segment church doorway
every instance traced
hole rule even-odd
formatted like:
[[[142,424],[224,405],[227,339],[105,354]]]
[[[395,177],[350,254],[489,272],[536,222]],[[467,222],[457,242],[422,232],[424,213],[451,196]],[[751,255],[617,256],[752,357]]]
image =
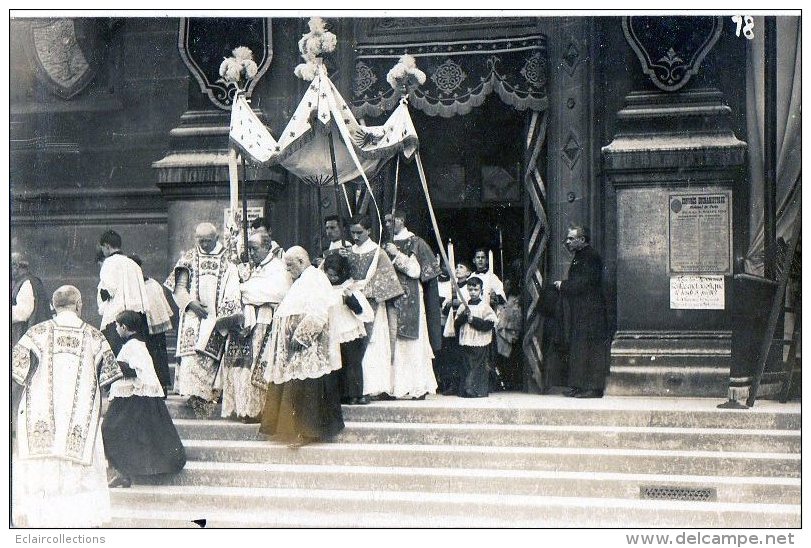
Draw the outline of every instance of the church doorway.
[[[456,259],[471,261],[475,248],[484,247],[493,251],[495,273],[503,279],[518,276],[512,283],[517,283],[521,273],[520,264],[523,258],[523,195],[520,178],[526,115],[505,104],[496,95],[490,95],[480,107],[474,108],[467,114],[450,118],[432,117],[418,111],[412,114],[421,142],[421,152],[428,176],[431,194],[444,242],[453,241]],[[426,211],[421,217],[422,224],[428,229],[429,221]]]
[[[411,111],[420,141],[420,150],[427,174],[432,199],[444,245],[453,242],[455,258],[471,264],[475,249],[483,247],[492,251],[494,271],[505,284],[505,289],[514,295],[520,296],[523,267],[525,231],[524,220],[524,194],[521,181],[527,114],[505,104],[494,94],[488,97],[483,104],[464,115],[447,118],[429,116],[419,111]],[[412,225],[435,246],[429,217],[414,170],[401,168],[402,191],[398,193],[398,207],[404,207],[414,218]],[[502,380],[505,388],[519,390],[524,387],[519,340],[510,360],[502,362]]]

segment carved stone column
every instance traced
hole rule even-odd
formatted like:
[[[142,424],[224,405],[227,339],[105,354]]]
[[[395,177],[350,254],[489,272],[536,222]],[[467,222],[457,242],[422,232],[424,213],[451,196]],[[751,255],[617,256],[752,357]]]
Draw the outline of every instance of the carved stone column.
[[[734,231],[746,206],[740,194],[744,185],[746,143],[737,139],[731,128],[731,110],[718,89],[683,89],[721,32],[715,17],[689,18],[638,18],[623,20],[626,37],[658,90],[630,92],[620,113],[613,142],[603,148],[603,165],[608,181],[616,188],[617,256],[617,332],[611,349],[611,371],[607,392],[614,394],[710,396],[725,397],[728,383],[731,330],[730,300],[734,260],[742,243]],[[716,280],[709,302],[681,303],[679,280]],[[683,224],[688,207],[695,210],[695,226]],[[714,200],[719,207],[718,214],[701,208]],[[723,226],[707,228],[714,218],[722,220]]]
[[[600,190],[594,183],[594,163],[597,155],[592,144],[593,107],[591,93],[593,81],[593,48],[594,22],[588,17],[553,18],[553,28],[549,32],[549,116],[547,170],[548,190],[547,199],[549,220],[548,265],[547,279],[552,280],[564,279],[572,257],[561,244],[568,225],[574,223],[591,225],[595,220],[591,206],[593,195]],[[592,234],[600,233],[600,226],[592,226]]]

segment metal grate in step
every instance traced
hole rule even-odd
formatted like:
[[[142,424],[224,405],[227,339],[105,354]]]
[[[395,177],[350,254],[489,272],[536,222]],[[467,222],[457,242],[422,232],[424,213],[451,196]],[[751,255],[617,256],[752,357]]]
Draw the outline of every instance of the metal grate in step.
[[[665,500],[696,501],[713,501],[717,500],[717,492],[715,488],[702,488],[671,486],[640,486],[640,499]]]

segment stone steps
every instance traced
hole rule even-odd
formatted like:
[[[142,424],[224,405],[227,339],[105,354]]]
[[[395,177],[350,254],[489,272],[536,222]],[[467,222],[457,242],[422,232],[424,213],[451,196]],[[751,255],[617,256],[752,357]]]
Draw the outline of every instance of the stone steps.
[[[608,398],[589,400],[521,394],[497,393],[488,398],[472,400],[439,396],[422,401],[383,401],[364,406],[343,406],[346,429],[331,442],[291,449],[258,433],[258,427],[220,418],[218,409],[207,419],[194,418],[177,395],[166,399],[187,451],[188,465],[179,475],[137,479],[132,489],[113,489],[113,527],[199,527],[190,520],[206,518],[206,527],[796,527],[800,525],[801,476],[800,405],[763,402],[744,412],[715,409],[718,399]],[[654,499],[644,494],[646,488],[655,490]],[[666,500],[698,496],[700,500]]]
[[[733,428],[779,430],[798,430],[802,427],[798,404],[781,405],[771,402],[757,402],[756,406],[745,411],[714,409],[719,400],[701,399],[669,400],[658,402],[656,398],[642,399],[643,406],[637,398],[606,398],[593,400],[511,393],[496,393],[485,399],[468,399],[438,396],[424,401],[382,401],[363,406],[343,406],[344,419],[348,422],[443,424],[532,425],[562,426],[577,425],[582,426],[716,428],[729,429]],[[182,406],[183,398],[173,395],[167,399],[167,406],[175,419],[196,419],[190,410]],[[210,418],[221,419],[219,405]]]
[[[294,526],[287,521],[292,517],[307,514],[319,520],[310,526],[371,526],[362,517],[379,515],[386,516],[374,525],[387,527],[418,526],[442,526],[452,521],[456,526],[479,527],[484,521],[514,527],[530,527],[569,526],[573,523],[588,524],[593,527],[636,526],[670,527],[688,524],[692,527],[750,527],[752,513],[758,513],[761,527],[792,527],[800,522],[800,505],[634,500],[602,498],[475,494],[255,488],[196,486],[164,486],[159,490],[138,486],[113,491],[114,506],[124,508],[148,508],[169,518],[188,522],[198,519],[212,520],[211,526],[246,526],[263,527]],[[115,520],[123,525],[128,513],[118,512]],[[246,512],[223,513],[223,509],[254,509]]]
[[[292,464],[347,464],[368,466],[433,467],[452,467],[490,469],[510,469],[613,472],[630,472],[652,474],[718,475],[778,477],[800,478],[801,463],[800,454],[700,451],[671,451],[643,449],[560,448],[378,444],[319,443],[292,450],[283,444],[271,441],[231,440],[183,440],[189,459],[205,461]]]
[[[730,429],[663,427],[552,425],[517,425],[359,422],[346,422],[346,429],[332,441],[348,443],[386,443],[440,445],[502,445],[514,447],[575,447],[680,450],[687,450],[698,447],[708,451],[799,452],[801,448],[800,431],[782,430]],[[248,425],[219,420],[176,419],[176,426],[184,439],[199,439],[266,440],[265,436],[258,432],[258,425]]]
[[[488,493],[494,495],[524,495],[564,497],[576,493],[583,498],[639,498],[641,487],[715,489],[715,500],[722,502],[737,502],[742,499],[761,504],[797,504],[800,500],[800,478],[792,478],[668,475],[664,476],[629,473],[579,472],[534,470],[392,467],[221,462],[190,461],[181,473],[173,477],[144,478],[143,483],[153,485],[176,485],[181,486],[214,485],[218,486],[299,489],[345,489],[347,485],[361,491],[413,491],[417,492]]]

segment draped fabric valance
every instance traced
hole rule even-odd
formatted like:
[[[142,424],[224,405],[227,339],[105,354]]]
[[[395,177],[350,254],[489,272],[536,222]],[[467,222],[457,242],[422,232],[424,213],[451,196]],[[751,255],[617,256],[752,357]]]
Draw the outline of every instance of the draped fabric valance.
[[[538,34],[509,38],[358,46],[350,107],[357,117],[376,117],[398,105],[399,97],[387,82],[387,73],[402,55],[407,53],[415,57],[418,67],[427,74],[427,81],[408,96],[410,105],[432,116],[450,117],[467,113],[484,102],[487,95],[494,92],[507,104],[519,110],[544,111],[547,106],[547,63],[546,38]]]

